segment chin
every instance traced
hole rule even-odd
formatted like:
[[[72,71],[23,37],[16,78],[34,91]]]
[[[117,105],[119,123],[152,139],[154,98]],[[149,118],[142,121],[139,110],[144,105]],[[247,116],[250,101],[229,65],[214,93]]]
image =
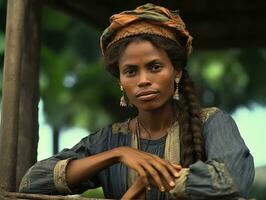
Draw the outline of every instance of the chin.
[[[164,105],[164,104],[160,102],[156,102],[156,101],[154,102],[145,102],[137,104],[137,106],[136,106],[138,110],[150,111],[157,110],[163,107]]]

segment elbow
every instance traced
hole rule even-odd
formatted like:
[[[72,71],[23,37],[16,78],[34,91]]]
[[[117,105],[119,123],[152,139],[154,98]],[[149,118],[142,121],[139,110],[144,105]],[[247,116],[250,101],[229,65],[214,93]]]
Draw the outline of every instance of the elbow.
[[[40,194],[55,195],[59,193],[55,190],[55,189],[52,181],[48,181],[51,179],[48,175],[48,178],[46,178],[39,176],[35,177],[37,176],[30,174],[26,174],[22,179],[22,180],[19,187],[19,192],[21,193]]]
[[[240,172],[239,176],[235,179],[237,187],[241,196],[245,197],[246,199],[249,195],[250,191],[251,191],[255,176],[255,170],[253,158],[250,153],[249,156],[247,158],[246,162],[244,162],[242,166],[239,170],[240,170]]]
[[[22,193],[31,193],[30,190],[30,182],[31,182],[28,176],[25,175],[22,179],[19,186],[19,192]]]

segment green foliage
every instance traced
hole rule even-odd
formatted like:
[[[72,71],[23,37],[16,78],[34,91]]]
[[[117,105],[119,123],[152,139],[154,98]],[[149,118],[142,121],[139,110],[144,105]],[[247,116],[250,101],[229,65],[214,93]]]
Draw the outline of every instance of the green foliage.
[[[60,128],[74,125],[79,126],[93,130],[98,128],[104,124],[110,122],[110,117],[106,110],[103,109],[101,105],[104,94],[108,88],[112,91],[114,86],[112,78],[105,75],[100,58],[100,54],[98,40],[99,32],[96,30],[83,24],[78,23],[74,20],[66,17],[53,10],[45,9],[43,17],[43,41],[41,55],[41,64],[42,70],[40,82],[41,88],[41,95],[44,101],[44,108],[48,122],[54,127]],[[54,18],[58,19],[55,24]]]
[[[266,50],[262,49],[235,49],[233,50],[211,51],[198,51],[193,54],[189,62],[189,69],[194,80],[195,80],[196,84],[201,86],[200,89],[203,105],[207,106],[211,106],[215,105],[228,111],[232,111],[242,104],[248,105],[252,102],[258,102],[265,105],[266,100],[265,87],[263,83],[264,81],[264,75],[266,72],[266,68],[264,67],[266,60],[265,54]]]
[[[2,73],[4,72],[2,72],[4,60],[4,54],[5,38],[4,39],[5,31],[6,15],[6,1],[0,1],[0,83],[0,98],[2,95]]]
[[[264,166],[256,168],[256,171],[254,183],[251,192],[250,197],[255,198],[257,200],[265,200],[266,196],[266,166]]]
[[[82,194],[83,197],[90,198],[105,198],[103,191],[104,190],[100,187],[101,188],[92,189],[88,190]]]
[[[76,126],[80,126],[92,130],[97,129],[106,124],[121,118],[123,112],[119,107],[119,101],[120,93],[117,81],[105,72],[99,47],[99,43],[100,31],[94,28],[69,17],[57,11],[45,7],[43,12],[42,25],[41,73],[40,77],[41,97],[44,101],[44,106],[46,118],[51,126],[57,128]],[[199,88],[203,106],[218,106],[228,111],[232,111],[238,106],[242,104],[248,105],[251,102],[255,101],[264,104],[266,98],[264,83],[264,75],[266,71],[264,65],[266,58],[266,50],[262,49],[230,49],[232,50],[210,51],[195,51],[189,60],[188,68],[196,84]],[[0,40],[0,58],[3,57],[4,43],[4,21],[1,21]],[[2,3],[0,9],[5,14],[5,3]]]
[[[57,128],[73,126],[80,126],[92,130],[94,130],[106,124],[121,118],[123,114],[119,106],[119,96],[121,95],[118,86],[117,81],[105,72],[99,47],[99,43],[100,31],[77,20],[71,18],[58,11],[45,7],[43,11],[42,24],[41,74],[40,77],[41,97],[44,101],[44,107],[47,119],[50,125]],[[266,96],[265,92],[264,81],[266,54],[266,50],[262,49],[230,49],[232,50],[212,51],[195,51],[189,60],[188,68],[194,80],[199,87],[202,101],[204,106],[218,106],[228,111],[232,111],[238,106],[242,104],[249,105],[249,103],[255,101],[264,104]],[[3,58],[4,44],[4,35],[6,2],[5,1],[0,4],[1,15],[0,28],[0,58]]]
[[[4,52],[5,41],[3,32],[0,32],[0,54],[3,54]]]

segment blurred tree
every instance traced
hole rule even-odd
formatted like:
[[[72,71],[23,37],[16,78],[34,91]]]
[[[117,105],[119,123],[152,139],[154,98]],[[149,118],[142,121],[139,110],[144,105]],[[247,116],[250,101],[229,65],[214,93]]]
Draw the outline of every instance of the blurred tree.
[[[58,146],[58,134],[63,127],[77,126],[81,126],[92,131],[112,121],[119,120],[126,117],[134,111],[127,109],[128,112],[123,111],[119,106],[120,91],[116,80],[107,74],[104,70],[104,65],[101,56],[99,46],[99,41],[100,31],[96,29],[69,17],[57,11],[45,7],[43,12],[42,31],[41,72],[40,87],[41,85],[41,97],[44,101],[44,107],[47,121],[53,128],[54,136],[54,150],[56,153]],[[266,71],[265,65],[266,53],[266,49],[236,49],[209,51],[195,50],[188,62],[188,68],[199,89],[203,105],[208,106],[214,105],[231,112],[241,105],[248,105],[252,102],[258,102],[265,105],[266,95],[264,91],[263,76]],[[0,6],[1,11],[0,38],[0,58],[3,59],[4,40],[5,8],[5,4],[2,0]]]
[[[4,1],[0,1],[0,98],[2,95],[2,72],[4,60],[4,39],[5,31],[6,15],[6,2]]]
[[[266,72],[265,64],[266,62],[265,49],[228,49],[230,50],[210,51],[196,51],[192,56],[189,62],[189,69],[193,78],[198,85],[200,85],[200,92],[203,105],[207,106],[211,106],[215,105],[232,113],[238,106],[242,105],[249,106],[253,101],[265,105],[266,101],[266,96],[264,83],[264,75]]]
[[[43,26],[43,38],[41,62],[41,96],[44,101],[44,108],[48,123],[52,126],[54,138],[54,153],[58,151],[58,139],[61,128],[77,125],[87,129],[94,130],[102,126],[111,121],[110,115],[106,108],[112,103],[104,104],[103,101],[110,102],[110,98],[117,98],[116,86],[115,81],[112,77],[107,75],[104,71],[103,65],[100,57],[99,42],[99,31],[93,28],[69,18],[53,10],[44,9]],[[58,19],[56,22],[51,19]],[[117,117],[114,114],[113,118]]]

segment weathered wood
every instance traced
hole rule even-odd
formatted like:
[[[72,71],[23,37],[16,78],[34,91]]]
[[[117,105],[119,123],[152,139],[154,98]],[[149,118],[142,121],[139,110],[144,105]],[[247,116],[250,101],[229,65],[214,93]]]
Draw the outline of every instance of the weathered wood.
[[[20,71],[21,71],[22,52],[25,16],[25,10],[27,6],[28,0],[7,0],[7,11],[6,34],[6,43],[4,63],[3,91],[2,104],[1,122],[0,135],[0,153],[1,157],[0,168],[0,187],[8,191],[15,191],[16,185],[16,168],[17,150],[18,132],[19,110]]]
[[[0,199],[3,200],[1,199],[9,200],[14,199],[21,200],[23,199],[28,200],[32,199],[37,200],[97,200],[97,198],[86,198],[79,195],[70,195],[66,196],[60,195],[52,195],[34,194],[19,193],[11,192],[7,192],[2,190],[2,192],[0,189]]]
[[[39,91],[39,69],[40,47],[40,33],[41,11],[41,4],[39,0],[29,0],[28,7],[27,6],[25,21],[26,19],[23,41],[23,53],[21,71],[20,103],[19,110],[19,121],[18,144],[17,158],[16,181],[16,191],[18,191],[19,184],[23,176],[27,170],[29,168],[36,162],[37,158],[38,130],[38,113]]]
[[[3,200],[15,200],[13,199],[20,200],[28,200],[32,199],[37,200],[96,200],[99,198],[86,198],[79,195],[70,195],[66,196],[58,195],[51,195],[33,194],[29,194],[19,193],[0,191],[0,199]],[[248,199],[240,197],[233,197],[233,200],[256,200],[252,198],[250,199]],[[225,197],[221,199],[216,199],[219,200],[232,200],[232,197],[227,198]]]

